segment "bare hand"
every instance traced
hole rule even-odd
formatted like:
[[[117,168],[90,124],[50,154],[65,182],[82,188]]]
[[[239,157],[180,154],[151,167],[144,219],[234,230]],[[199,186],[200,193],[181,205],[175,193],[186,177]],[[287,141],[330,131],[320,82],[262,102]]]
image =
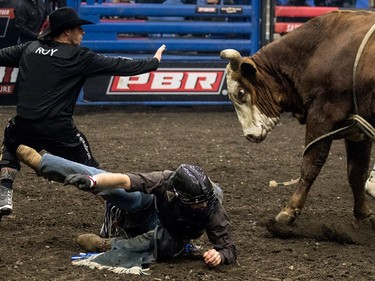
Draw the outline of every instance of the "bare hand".
[[[154,56],[154,57],[158,59],[160,63],[162,56],[162,54],[166,48],[167,47],[163,44],[156,52]]]
[[[221,256],[218,251],[217,251],[214,249],[210,249],[203,254],[204,262],[208,265],[212,267],[216,266],[221,264]]]

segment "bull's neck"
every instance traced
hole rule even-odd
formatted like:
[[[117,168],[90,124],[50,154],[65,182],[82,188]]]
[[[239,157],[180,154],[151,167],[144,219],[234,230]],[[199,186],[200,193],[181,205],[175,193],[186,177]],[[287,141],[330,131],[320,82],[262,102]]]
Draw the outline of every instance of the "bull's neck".
[[[304,63],[299,61],[292,56],[291,56],[279,51],[276,42],[264,47],[251,57],[260,73],[266,78],[271,90],[273,94],[273,98],[280,108],[280,112],[291,112],[298,115],[304,115],[302,100],[297,90],[299,82],[299,74],[303,72],[303,68],[298,65],[304,65]]]
[[[297,81],[300,75],[306,67],[306,59],[302,56],[300,56],[297,52],[293,52],[290,48],[286,48],[279,44],[279,42],[274,42],[260,49],[253,57],[258,67],[258,64],[262,69],[268,73],[276,79],[282,80],[277,82],[285,81],[285,79],[289,81]]]

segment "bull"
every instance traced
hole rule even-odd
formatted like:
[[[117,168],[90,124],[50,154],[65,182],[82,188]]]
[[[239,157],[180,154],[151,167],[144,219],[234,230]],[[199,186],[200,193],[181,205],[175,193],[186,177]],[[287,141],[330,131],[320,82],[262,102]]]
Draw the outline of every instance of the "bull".
[[[375,13],[368,11],[334,11],[312,19],[286,35],[266,45],[250,57],[242,57],[238,51],[231,49],[222,50],[220,57],[229,61],[226,70],[228,95],[234,107],[246,138],[251,142],[258,143],[266,139],[267,135],[278,123],[282,112],[290,112],[301,124],[306,124],[305,137],[305,150],[303,154],[300,175],[294,192],[286,205],[274,219],[281,224],[292,224],[299,216],[304,206],[310,189],[326,161],[333,139],[344,139],[347,159],[347,175],[354,199],[353,213],[357,221],[372,220],[372,214],[366,202],[365,184],[368,174],[372,142],[371,134],[375,120],[375,37],[372,33],[375,28]],[[357,116],[362,122],[352,126],[353,116]],[[359,124],[364,124],[368,130],[367,134]]]

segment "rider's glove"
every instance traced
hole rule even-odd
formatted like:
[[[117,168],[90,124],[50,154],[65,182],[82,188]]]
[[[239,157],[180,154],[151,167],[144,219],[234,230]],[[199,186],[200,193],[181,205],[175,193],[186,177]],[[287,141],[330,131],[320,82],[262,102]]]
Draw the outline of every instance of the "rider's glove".
[[[96,184],[96,181],[91,176],[87,175],[75,174],[71,174],[65,178],[64,185],[73,185],[84,191],[91,191],[95,188]]]

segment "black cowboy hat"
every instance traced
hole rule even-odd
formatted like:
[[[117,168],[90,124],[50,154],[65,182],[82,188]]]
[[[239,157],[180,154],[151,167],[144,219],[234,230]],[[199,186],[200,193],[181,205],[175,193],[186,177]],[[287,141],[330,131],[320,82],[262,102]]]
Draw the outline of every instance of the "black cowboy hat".
[[[62,32],[68,29],[83,25],[89,24],[93,24],[93,22],[84,19],[80,19],[75,10],[69,7],[64,7],[57,9],[49,14],[49,25],[42,32],[38,37],[38,39],[42,39],[47,36],[51,38],[58,35]]]

